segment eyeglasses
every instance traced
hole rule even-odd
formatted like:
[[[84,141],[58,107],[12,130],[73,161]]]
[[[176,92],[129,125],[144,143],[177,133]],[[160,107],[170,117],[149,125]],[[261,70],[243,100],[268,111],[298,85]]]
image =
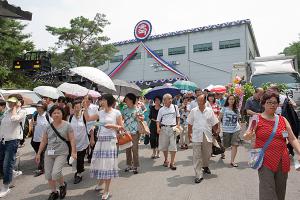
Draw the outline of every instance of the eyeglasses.
[[[269,105],[277,105],[279,103],[276,101],[267,101],[266,104]]]

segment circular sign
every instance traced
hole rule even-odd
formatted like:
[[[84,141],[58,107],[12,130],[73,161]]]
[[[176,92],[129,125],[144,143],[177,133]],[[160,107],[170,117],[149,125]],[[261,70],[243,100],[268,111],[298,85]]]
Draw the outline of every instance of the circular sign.
[[[152,30],[152,26],[150,22],[146,20],[141,20],[143,21],[138,22],[135,27],[134,31],[134,35],[137,40],[139,41],[143,41],[147,39],[150,35]]]

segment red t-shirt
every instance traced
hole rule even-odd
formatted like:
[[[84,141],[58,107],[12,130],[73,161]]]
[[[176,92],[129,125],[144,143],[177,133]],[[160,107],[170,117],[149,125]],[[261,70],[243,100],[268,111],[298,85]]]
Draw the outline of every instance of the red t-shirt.
[[[286,131],[286,125],[284,117],[280,116],[279,117],[279,121],[277,130],[273,139],[270,144],[266,149],[264,158],[263,165],[264,166],[268,168],[274,172],[278,172],[278,166],[281,159],[282,161],[282,172],[285,173],[289,172],[290,168],[290,162],[289,155],[286,144],[286,140],[283,136],[283,131]],[[260,114],[259,116],[259,120],[257,126],[256,133],[255,148],[262,148],[265,143],[266,143],[272,132],[275,121],[264,119]]]

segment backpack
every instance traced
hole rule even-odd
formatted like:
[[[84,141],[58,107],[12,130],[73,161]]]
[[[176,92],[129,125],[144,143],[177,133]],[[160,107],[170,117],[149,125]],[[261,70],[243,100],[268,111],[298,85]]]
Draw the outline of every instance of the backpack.
[[[22,129],[23,138],[26,138],[29,134],[29,121],[28,116],[25,117],[24,126],[22,121],[21,123],[20,121],[21,131]]]
[[[88,133],[87,126],[87,122],[84,115],[82,115],[83,117],[83,121],[86,129],[87,135]],[[69,117],[69,123],[71,123],[72,119],[74,115],[75,114],[71,114]]]

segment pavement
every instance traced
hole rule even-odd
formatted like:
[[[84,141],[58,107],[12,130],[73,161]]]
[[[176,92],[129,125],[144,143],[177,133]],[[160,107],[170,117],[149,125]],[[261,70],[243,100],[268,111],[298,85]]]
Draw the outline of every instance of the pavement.
[[[112,195],[110,199],[117,200],[197,200],[254,200],[258,199],[258,178],[257,171],[249,168],[247,164],[249,144],[245,144],[239,147],[236,161],[240,167],[234,168],[229,165],[230,151],[226,151],[226,159],[222,160],[219,156],[212,158],[210,164],[210,168],[213,174],[204,176],[204,180],[199,184],[194,184],[194,171],[192,165],[192,149],[178,151],[176,159],[177,170],[173,171],[162,166],[163,162],[163,157],[154,160],[150,158],[152,152],[150,147],[142,144],[140,147],[140,157],[141,167],[139,174],[127,173],[120,171],[120,177],[112,180],[111,189]],[[20,149],[21,158],[20,163],[20,170],[24,173],[12,182],[15,186],[9,194],[2,200],[42,200],[47,199],[50,192],[46,181],[43,175],[39,177],[33,177],[33,171],[35,170],[34,153],[30,145],[28,140],[23,148]],[[83,200],[87,199],[92,200],[100,199],[98,195],[94,190],[96,180],[89,178],[89,164],[86,162],[86,170],[83,174],[83,181],[75,186],[73,183],[73,176],[72,167],[66,166],[63,171],[68,185],[68,191],[65,200]],[[300,173],[292,169],[289,175],[287,186],[286,200],[292,200],[299,199],[300,195]],[[119,158],[119,169],[125,169],[125,154],[121,152]]]

